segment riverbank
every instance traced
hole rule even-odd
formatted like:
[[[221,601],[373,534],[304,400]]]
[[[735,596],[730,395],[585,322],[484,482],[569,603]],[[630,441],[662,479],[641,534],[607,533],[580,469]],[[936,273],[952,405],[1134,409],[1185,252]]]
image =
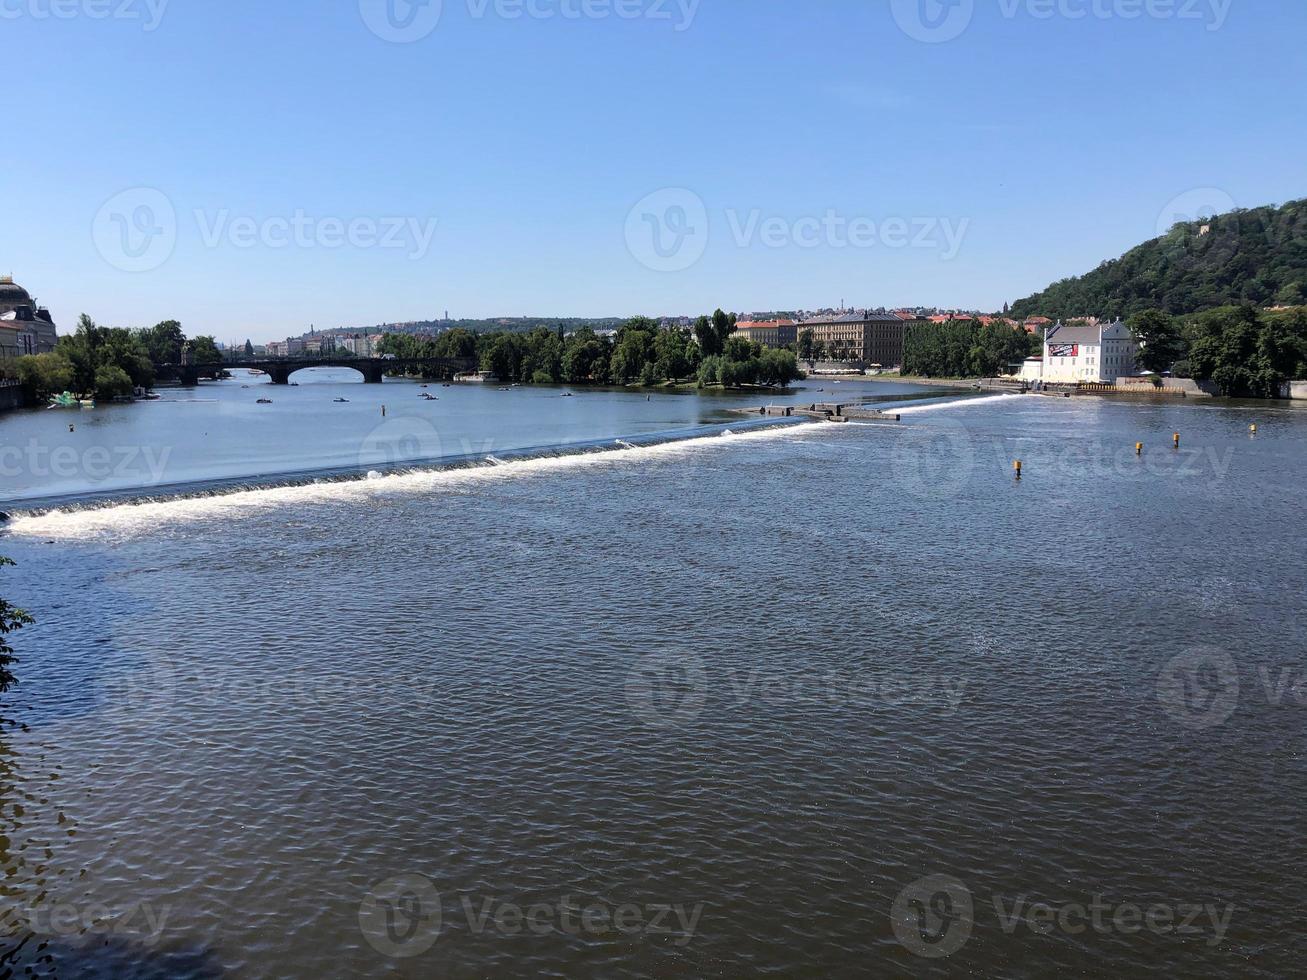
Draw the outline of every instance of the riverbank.
[[[17,381],[3,380],[0,384],[0,412],[4,412],[28,407],[28,402],[25,391],[21,384]]]

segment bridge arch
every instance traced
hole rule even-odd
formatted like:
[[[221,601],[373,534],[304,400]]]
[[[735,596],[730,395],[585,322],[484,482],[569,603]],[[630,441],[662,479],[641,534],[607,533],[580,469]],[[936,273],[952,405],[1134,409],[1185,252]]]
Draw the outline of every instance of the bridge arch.
[[[361,375],[364,383],[371,384],[381,384],[387,366],[383,363],[363,361],[340,360],[297,364],[292,362],[269,369],[268,373],[274,384],[289,384],[291,377],[302,371],[323,368],[348,369]]]

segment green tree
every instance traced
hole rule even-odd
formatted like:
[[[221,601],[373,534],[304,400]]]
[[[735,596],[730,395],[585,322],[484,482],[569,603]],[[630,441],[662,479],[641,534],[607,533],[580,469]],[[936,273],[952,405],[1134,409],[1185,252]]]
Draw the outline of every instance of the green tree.
[[[181,324],[174,320],[166,320],[140,333],[148,355],[156,365],[180,365],[182,347],[186,340]]]
[[[690,362],[687,356],[687,346],[689,342],[688,332],[680,329],[673,329],[659,332],[654,342],[654,355],[656,359],[656,370],[659,377],[670,380],[677,380],[687,375],[690,371]]]
[[[59,394],[72,389],[75,379],[73,367],[64,354],[56,352],[34,355],[29,355],[18,359],[16,367],[17,375],[31,401],[44,402],[52,395]]]
[[[811,360],[815,357],[816,345],[814,339],[814,332],[811,328],[807,328],[800,331],[798,337],[798,346],[797,353],[799,358],[806,360]]]
[[[211,336],[198,336],[191,341],[194,363],[200,365],[221,364],[223,360],[222,352],[218,349],[215,339]]]
[[[111,398],[121,396],[130,396],[133,392],[133,385],[131,377],[120,367],[110,364],[106,364],[97,369],[94,388],[95,395],[99,398]]]
[[[247,339],[244,346],[244,355],[247,357],[253,357],[255,352],[254,347],[250,339]]]
[[[705,357],[722,354],[722,343],[718,336],[711,319],[707,316],[699,316],[695,322],[693,329],[694,335],[702,352]]]
[[[1127,324],[1135,341],[1143,345],[1137,358],[1138,365],[1144,369],[1160,373],[1172,370],[1176,362],[1185,358],[1188,352],[1188,345],[1179,326],[1172,316],[1160,310],[1153,309],[1140,312],[1131,317]]]
[[[18,681],[12,670],[18,660],[8,640],[8,635],[34,622],[32,617],[23,610],[12,605],[0,597],[0,693],[8,692]],[[9,559],[0,556],[0,566],[11,566],[15,564]]]
[[[733,313],[729,315],[719,308],[714,313],[712,317],[712,328],[717,340],[717,350],[724,350],[727,340],[736,329],[737,318]]]

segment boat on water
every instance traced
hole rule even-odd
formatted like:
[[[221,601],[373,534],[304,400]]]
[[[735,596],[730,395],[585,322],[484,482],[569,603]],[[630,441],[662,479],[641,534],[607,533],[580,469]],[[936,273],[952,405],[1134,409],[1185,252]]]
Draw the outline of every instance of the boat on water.
[[[268,405],[273,404],[272,399],[263,398],[259,398],[256,403],[262,405]]]
[[[345,403],[349,403],[348,399],[341,397],[337,397],[333,401],[338,404]]]
[[[75,408],[87,406],[88,402],[82,400],[68,391],[59,394],[50,396],[49,403],[47,407],[51,409],[62,408]],[[88,407],[94,407],[94,402],[90,401]]]

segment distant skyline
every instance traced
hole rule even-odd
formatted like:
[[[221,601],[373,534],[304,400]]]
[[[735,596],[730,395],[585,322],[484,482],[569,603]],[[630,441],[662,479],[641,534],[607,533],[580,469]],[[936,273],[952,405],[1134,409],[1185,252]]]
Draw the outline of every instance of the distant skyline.
[[[44,68],[6,77],[10,127],[0,269],[34,292],[67,331],[84,311],[106,325],[143,326],[174,317],[191,333],[262,343],[307,331],[441,317],[692,315],[700,312],[862,306],[998,309],[1059,279],[1086,272],[1186,217],[1307,197],[1302,91],[1307,90],[1307,7],[1218,0],[839,0],[800,7],[777,0],[350,0],[334,4],[187,4],[156,0],[71,0],[56,17],[48,0],[17,0],[0,10],[9,51],[45,51]]]

